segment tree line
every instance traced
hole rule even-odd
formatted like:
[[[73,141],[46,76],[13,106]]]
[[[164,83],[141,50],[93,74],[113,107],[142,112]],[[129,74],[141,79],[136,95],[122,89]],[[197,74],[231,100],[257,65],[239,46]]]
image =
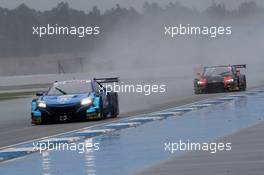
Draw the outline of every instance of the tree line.
[[[224,4],[211,3],[213,4],[202,12],[200,12],[193,8],[189,8],[184,6],[179,3],[170,3],[165,6],[161,6],[157,3],[145,3],[141,12],[139,12],[133,8],[124,8],[117,4],[116,6],[103,12],[102,12],[95,6],[88,12],[72,9],[67,2],[61,2],[53,9],[45,11],[38,11],[30,8],[25,4],[20,4],[17,8],[13,9],[0,8],[0,58],[17,57],[38,56],[42,54],[49,54],[75,51],[73,52],[83,51],[88,52],[101,43],[107,35],[111,35],[111,31],[114,30],[114,26],[119,24],[121,22],[132,22],[143,21],[150,18],[154,19],[158,16],[171,16],[179,19],[181,16],[194,18],[206,16],[221,18],[241,18],[256,13],[264,13],[263,9],[258,7],[255,2],[246,2],[241,4],[238,10],[227,10]],[[100,26],[102,31],[99,37],[89,37],[83,38],[64,36],[52,36],[40,38],[32,35],[32,26],[45,26],[48,24],[57,24],[63,26]]]

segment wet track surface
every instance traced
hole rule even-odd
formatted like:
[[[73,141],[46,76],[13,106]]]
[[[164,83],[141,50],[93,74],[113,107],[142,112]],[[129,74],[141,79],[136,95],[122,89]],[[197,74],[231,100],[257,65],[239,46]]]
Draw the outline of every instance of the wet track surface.
[[[38,126],[31,125],[30,120],[30,103],[33,97],[32,95],[27,98],[21,98],[9,100],[0,100],[0,148],[3,147],[34,139],[36,139],[61,133],[99,124],[111,121],[114,119],[110,119],[102,121],[95,121],[83,122]],[[158,110],[167,108],[172,106],[176,106],[216,96],[220,96],[223,94],[208,94],[196,96],[192,95],[193,91],[191,87],[192,87],[191,83],[188,79],[182,82],[187,88],[182,89],[182,87],[177,87],[177,82],[174,78],[170,83],[170,79],[168,80],[164,80],[168,87],[167,92],[163,94],[147,96],[140,94],[127,93],[125,94],[120,94],[120,106],[121,114],[118,118],[122,118],[130,116]]]
[[[91,138],[91,130],[68,134],[63,137],[76,138],[85,137],[85,139],[80,139],[78,143],[98,143],[100,150],[92,150],[81,153],[77,151],[46,151],[41,154],[36,153],[23,157],[19,159],[1,163],[0,168],[0,174],[16,174],[18,171],[21,174],[113,174],[133,174],[175,156],[180,156],[187,152],[179,151],[172,154],[164,150],[164,142],[176,142],[180,140],[189,140],[192,142],[202,142],[215,140],[231,134],[260,122],[264,120],[263,112],[264,106],[264,90],[243,93],[240,95],[230,95],[225,98],[215,98],[207,100],[181,107],[172,108],[167,110],[142,116],[138,116],[118,121],[113,124],[103,125],[94,128],[93,136],[100,132],[99,136]],[[154,117],[150,121],[146,117]],[[107,131],[102,136],[102,130]],[[144,117],[140,119],[137,117]]]
[[[263,175],[264,169],[263,163],[264,161],[264,135],[263,137],[264,129],[264,123],[263,121],[257,124],[230,135],[217,141],[225,143],[230,142],[232,143],[232,150],[219,152],[215,154],[211,154],[210,152],[200,151],[195,152],[178,157],[174,157],[169,160],[162,162],[144,170],[137,174],[144,175],[170,175],[176,173],[182,175],[224,175]]]

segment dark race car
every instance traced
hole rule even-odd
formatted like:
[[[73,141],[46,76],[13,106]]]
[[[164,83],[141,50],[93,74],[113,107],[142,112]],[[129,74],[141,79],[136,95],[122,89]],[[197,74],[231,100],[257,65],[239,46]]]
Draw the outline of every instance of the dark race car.
[[[33,124],[44,124],[54,122],[59,122],[74,121],[94,119],[102,119],[110,117],[115,117],[119,114],[118,95],[116,92],[110,92],[106,90],[102,83],[107,83],[118,82],[118,78],[100,78],[102,79],[84,80],[70,80],[66,81],[56,82],[52,85],[46,93],[40,92],[36,94],[37,98],[32,100],[31,108],[31,118]]]
[[[222,66],[204,67],[203,72],[202,74],[198,74],[199,77],[194,80],[194,90],[195,94],[208,93],[218,92],[239,91],[245,91],[247,86],[246,80],[246,76],[243,74],[241,74],[240,69],[242,68],[246,68],[246,65],[228,65],[226,66]]]

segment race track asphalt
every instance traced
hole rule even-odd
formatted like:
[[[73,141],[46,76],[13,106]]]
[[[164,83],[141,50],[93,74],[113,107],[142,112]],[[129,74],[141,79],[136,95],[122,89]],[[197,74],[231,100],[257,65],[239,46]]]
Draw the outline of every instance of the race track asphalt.
[[[26,98],[22,98],[6,100],[0,100],[0,148],[27,141],[57,134],[70,131],[111,121],[116,119],[107,119],[108,120],[99,121],[77,122],[73,123],[57,124],[36,126],[31,124],[30,115],[30,103],[33,97],[34,96],[29,96]],[[176,81],[171,81],[171,79],[166,82],[168,87],[166,94],[152,95],[148,96],[141,94],[125,93],[119,95],[120,99],[120,115],[117,119],[122,118],[130,116],[159,110],[168,108],[172,106],[177,106],[213,97],[223,95],[221,94],[216,94],[194,95],[192,88],[192,83],[189,79],[181,80],[182,86],[177,85]]]

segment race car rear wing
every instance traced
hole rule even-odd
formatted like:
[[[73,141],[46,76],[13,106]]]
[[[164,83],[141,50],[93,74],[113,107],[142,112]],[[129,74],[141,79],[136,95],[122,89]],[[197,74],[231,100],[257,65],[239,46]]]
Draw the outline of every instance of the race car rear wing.
[[[106,83],[110,83],[119,82],[119,78],[117,77],[113,77],[115,78],[94,78],[94,81],[101,87],[105,89],[105,88],[102,84]]]
[[[94,82],[95,81],[98,83],[110,83],[119,82],[119,78],[117,77],[113,77],[115,78],[94,78]]]
[[[212,66],[206,66],[203,68],[207,68],[220,67],[232,67],[240,69],[241,68],[246,68],[246,64],[242,64],[238,65],[226,65]]]
[[[233,65],[231,66],[237,69],[245,68],[246,70],[246,64],[243,64],[239,65]]]

